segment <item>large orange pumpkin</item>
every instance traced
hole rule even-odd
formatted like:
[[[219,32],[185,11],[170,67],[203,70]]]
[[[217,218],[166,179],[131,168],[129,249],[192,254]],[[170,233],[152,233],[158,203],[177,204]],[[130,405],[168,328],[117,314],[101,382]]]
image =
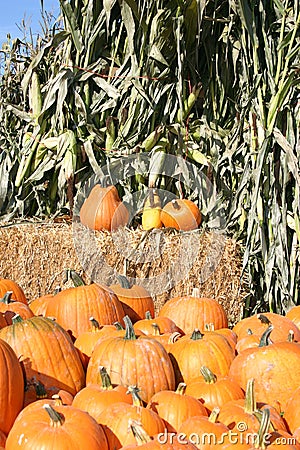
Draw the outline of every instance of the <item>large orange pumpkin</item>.
[[[165,303],[161,309],[158,316],[164,316],[172,319],[183,332],[187,334],[192,333],[195,328],[199,329],[203,332],[207,324],[213,324],[215,331],[219,328],[225,328],[228,326],[228,322],[225,310],[216,300],[209,298],[204,298],[200,297],[199,290],[198,288],[194,288],[191,296],[181,296],[172,298]]]
[[[98,383],[99,371],[99,365],[106,367],[113,383],[118,384],[122,384],[126,386],[135,385],[139,388],[142,399],[147,402],[157,392],[164,389],[175,389],[175,383],[174,372],[169,355],[161,344],[153,339],[146,336],[141,336],[137,338],[130,320],[128,316],[123,319],[126,323],[126,332],[125,336],[115,337],[109,337],[105,339],[101,339],[96,346],[91,356],[87,369],[86,380],[86,385]]]
[[[124,226],[127,224],[129,216],[127,208],[121,201],[119,197],[118,192],[115,186],[109,186],[105,188],[97,184],[92,189],[82,206],[80,212],[80,219],[82,224],[93,230],[106,230],[110,231],[116,229],[120,226]]]
[[[14,450],[18,449],[31,450],[39,450],[43,449],[48,450],[56,449],[63,450],[68,450],[71,448],[85,448],[91,450],[108,450],[108,444],[102,427],[87,413],[72,406],[58,406],[54,407],[47,403],[42,406],[25,411],[25,410],[18,416],[7,438],[6,445],[6,450]]]
[[[6,341],[14,350],[17,356],[23,364],[27,379],[29,383],[33,380],[42,382],[49,396],[57,393],[60,389],[64,389],[74,395],[84,386],[85,380],[85,376],[82,364],[77,351],[73,344],[69,335],[60,325],[50,319],[38,316],[23,320],[19,316],[13,319],[13,324],[0,330],[0,338]]]
[[[17,356],[12,348],[8,343],[1,339],[0,340],[0,430],[7,434],[12,426],[17,416],[23,407],[24,393],[24,379],[22,369]]]

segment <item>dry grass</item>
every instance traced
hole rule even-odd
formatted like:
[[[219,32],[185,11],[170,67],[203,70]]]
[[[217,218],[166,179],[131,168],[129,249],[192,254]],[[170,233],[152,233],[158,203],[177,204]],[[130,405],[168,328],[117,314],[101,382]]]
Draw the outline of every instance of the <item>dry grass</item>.
[[[126,256],[127,260],[126,271],[128,276],[140,280],[142,277],[153,294],[157,312],[170,297],[190,294],[193,287],[199,287],[201,296],[214,298],[222,304],[227,312],[231,325],[241,317],[246,290],[245,284],[241,278],[241,258],[239,245],[233,240],[214,233],[200,231],[182,234],[172,230],[157,231],[146,233],[141,230],[124,229],[112,235],[106,231],[93,233],[88,231],[78,223],[56,222],[29,222],[0,227],[0,277],[12,279],[21,285],[29,301],[51,291],[57,286],[64,284],[64,272],[66,268],[72,268],[81,273],[87,282],[92,280],[109,284],[116,282],[115,272],[123,274]]]

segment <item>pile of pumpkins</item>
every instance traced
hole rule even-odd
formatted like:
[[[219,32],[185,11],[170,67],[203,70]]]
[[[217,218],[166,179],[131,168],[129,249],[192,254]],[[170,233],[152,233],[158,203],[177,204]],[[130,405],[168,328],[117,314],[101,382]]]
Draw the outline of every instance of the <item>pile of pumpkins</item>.
[[[232,329],[228,328],[227,316],[222,306],[212,298],[200,298],[197,288],[188,296],[170,298],[154,318],[154,302],[148,292],[138,286],[131,286],[123,276],[119,284],[109,287],[96,284],[84,285],[78,275],[71,272],[75,286],[28,302],[21,288],[10,280],[0,279],[0,414],[0,448],[8,450],[24,449],[45,450],[86,449],[90,450],[143,449],[273,449],[281,445],[286,449],[300,449],[300,364],[300,307],[295,307],[285,316],[269,313],[256,315],[239,321]]]
[[[193,230],[198,228],[201,222],[202,218],[201,212],[196,204],[190,200],[186,199],[174,199],[168,203],[162,208],[161,201],[157,189],[150,187],[148,193],[142,213],[142,229],[148,230],[165,227],[185,231]],[[80,210],[80,222],[91,230],[105,230],[112,231],[120,227],[128,224],[129,217],[129,213],[125,205],[120,198],[117,189],[114,185],[103,187],[97,183],[92,189],[83,204]]]

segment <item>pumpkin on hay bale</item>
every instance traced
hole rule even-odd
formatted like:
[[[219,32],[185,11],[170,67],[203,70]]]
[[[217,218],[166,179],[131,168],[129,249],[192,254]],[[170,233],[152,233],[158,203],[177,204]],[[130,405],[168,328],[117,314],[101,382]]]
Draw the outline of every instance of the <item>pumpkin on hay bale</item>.
[[[116,280],[109,270],[105,275],[105,270],[113,268],[116,273],[123,274],[126,260],[127,264],[126,274],[128,278],[153,280],[156,291],[153,295],[156,314],[170,297],[190,295],[194,287],[198,287],[200,296],[214,298],[223,306],[228,316],[229,324],[233,325],[241,318],[245,297],[247,293],[245,281],[242,276],[242,259],[239,245],[236,241],[217,233],[200,230],[184,233],[171,229],[146,231],[141,228],[133,230],[125,227],[112,234],[108,231],[89,231],[79,223],[67,221],[58,222],[52,221],[37,222],[32,220],[27,222],[7,224],[0,226],[0,277],[12,279],[22,287],[28,300],[31,301],[43,295],[52,293],[57,286],[64,288],[73,286],[70,282],[64,285],[65,269],[71,268],[81,273],[86,283],[105,277],[108,285],[115,284]]]

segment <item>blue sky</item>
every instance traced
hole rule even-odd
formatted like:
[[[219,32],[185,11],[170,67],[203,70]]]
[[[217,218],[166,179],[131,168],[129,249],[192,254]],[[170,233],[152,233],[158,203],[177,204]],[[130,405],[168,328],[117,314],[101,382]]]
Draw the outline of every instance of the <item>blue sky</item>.
[[[40,0],[0,0],[0,50],[3,42],[6,41],[7,33],[10,33],[12,39],[16,37],[22,37],[22,34],[17,26],[24,18],[26,25],[32,29],[33,34],[37,34],[39,32],[40,28],[39,22],[41,21],[41,7]],[[46,11],[53,12],[56,17],[57,17],[59,10],[59,0],[44,0],[44,8]]]

